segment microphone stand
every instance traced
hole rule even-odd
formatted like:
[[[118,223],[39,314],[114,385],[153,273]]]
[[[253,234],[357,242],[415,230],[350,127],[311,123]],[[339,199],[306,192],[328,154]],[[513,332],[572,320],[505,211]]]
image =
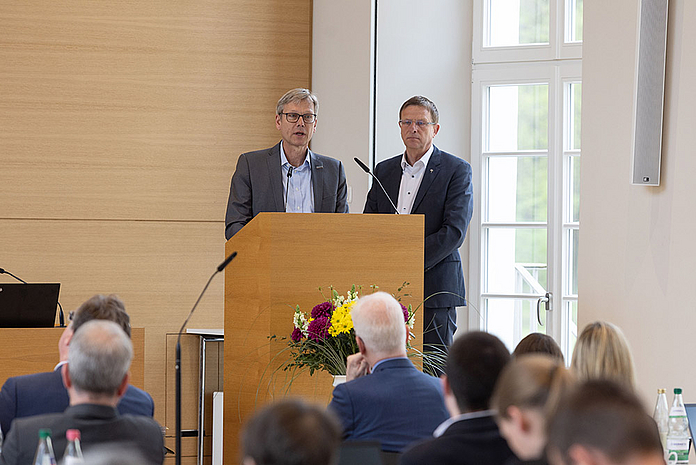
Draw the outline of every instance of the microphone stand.
[[[376,180],[378,184],[384,193],[389,202],[394,209],[396,214],[400,214],[400,213],[384,187],[381,182],[371,171],[368,166],[363,163],[358,157],[354,157],[354,161],[368,174],[375,180]]]
[[[179,331],[177,341],[175,352],[175,444],[175,465],[181,465],[181,439],[182,435],[181,422],[181,349],[180,342],[182,334],[187,324],[215,275],[223,271],[228,264],[236,257],[237,252],[234,252],[227,257],[223,263],[218,266],[216,270],[209,279]],[[204,431],[199,431],[198,434],[202,435]]]

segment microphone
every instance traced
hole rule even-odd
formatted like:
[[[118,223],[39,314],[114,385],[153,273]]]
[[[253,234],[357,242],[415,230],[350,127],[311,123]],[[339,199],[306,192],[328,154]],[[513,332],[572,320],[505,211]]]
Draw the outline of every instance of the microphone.
[[[18,277],[12,273],[2,268],[0,268],[0,274],[7,274],[24,284],[27,284],[27,282],[22,279]]]
[[[231,261],[237,256],[237,252],[235,251],[226,258],[224,262],[220,264],[217,268],[217,272],[222,272]]]
[[[287,204],[288,194],[290,186],[290,178],[292,177],[293,171],[293,166],[291,165],[288,170],[287,176],[286,191],[285,202],[286,212],[287,210]]]
[[[395,204],[392,200],[384,187],[380,181],[371,171],[368,166],[363,163],[358,157],[354,157],[354,161],[368,174],[375,180],[376,180],[382,190],[393,208],[394,208],[396,214],[400,214]]]
[[[181,349],[180,342],[182,334],[187,324],[215,275],[224,270],[236,256],[237,252],[235,251],[226,258],[216,269],[209,279],[195,303],[179,331],[178,336],[175,353],[175,429],[175,449],[176,453],[175,462],[176,465],[181,465],[181,439],[182,435],[181,424]],[[198,434],[204,434],[200,430]]]
[[[64,312],[62,306],[59,301],[57,302],[59,309],[59,321],[60,327],[64,327],[65,326],[64,317]],[[0,268],[0,274],[7,274],[24,284],[28,284],[27,282],[8,271],[3,268]]]

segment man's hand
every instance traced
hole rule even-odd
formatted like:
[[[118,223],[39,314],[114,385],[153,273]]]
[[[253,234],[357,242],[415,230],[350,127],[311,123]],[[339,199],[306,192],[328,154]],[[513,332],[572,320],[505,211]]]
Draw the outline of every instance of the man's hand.
[[[346,377],[346,381],[350,381],[352,380],[369,374],[369,365],[367,361],[364,356],[360,353],[356,353],[347,357]]]

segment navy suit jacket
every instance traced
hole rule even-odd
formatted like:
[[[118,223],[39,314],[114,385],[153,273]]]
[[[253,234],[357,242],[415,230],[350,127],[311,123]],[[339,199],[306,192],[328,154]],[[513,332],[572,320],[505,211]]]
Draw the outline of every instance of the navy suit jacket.
[[[14,419],[42,414],[63,412],[69,405],[69,398],[67,390],[63,385],[60,368],[53,371],[8,378],[0,391],[0,427],[6,436]],[[118,413],[150,416],[154,415],[154,401],[148,393],[129,384],[127,391],[118,404]]]
[[[225,236],[228,240],[260,212],[285,212],[285,206],[280,153],[280,142],[272,148],[241,154],[232,178],[227,208]],[[311,170],[311,179],[314,198],[314,211],[318,213],[348,213],[346,180],[343,166],[340,161],[309,151]]]
[[[469,163],[455,156],[433,147],[433,152],[426,167],[421,184],[415,198],[411,214],[425,214],[425,256],[424,293],[426,298],[430,297],[424,304],[428,307],[449,307],[466,305],[465,294],[465,286],[459,248],[463,243],[473,211],[472,169]],[[374,171],[375,176],[380,180],[391,198],[396,202],[398,198],[402,173],[400,163],[403,155],[399,155],[378,164]],[[374,183],[367,196],[364,213],[394,213],[394,209],[378,184]]]
[[[493,465],[503,465],[515,457],[502,437],[492,416],[481,417],[458,421],[450,425],[440,437],[427,440],[417,444],[406,451],[401,458],[401,465],[427,465],[431,464],[446,465],[476,465],[480,464]]]
[[[420,439],[431,436],[436,427],[449,417],[445,407],[439,379],[425,374],[416,369],[410,360],[401,358],[386,361],[379,364],[373,373],[336,386],[329,407],[338,415],[344,430],[344,440],[379,440],[384,451],[400,452],[408,445]]]

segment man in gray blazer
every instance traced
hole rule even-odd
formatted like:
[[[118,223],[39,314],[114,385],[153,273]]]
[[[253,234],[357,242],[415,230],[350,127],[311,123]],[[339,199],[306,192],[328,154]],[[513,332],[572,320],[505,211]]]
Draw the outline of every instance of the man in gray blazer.
[[[70,406],[63,412],[15,419],[3,444],[0,464],[17,465],[31,463],[37,446],[39,429],[51,429],[56,461],[60,461],[67,443],[66,434],[67,429],[78,429],[81,433],[82,448],[85,453],[106,443],[120,445],[123,449],[140,452],[146,464],[162,464],[164,457],[163,435],[159,424],[150,417],[139,415],[120,415],[115,407],[128,388],[129,370],[133,352],[131,341],[125,332],[114,322],[105,320],[93,320],[86,323],[73,336],[69,347],[68,364],[62,366],[62,377],[70,397]]]
[[[314,153],[307,147],[317,127],[318,99],[307,89],[291,89],[278,101],[276,109],[276,127],[280,132],[282,140],[272,148],[241,154],[232,177],[225,222],[225,235],[228,240],[256,215],[261,212],[334,213],[348,213],[348,207],[346,202],[347,190],[344,169],[340,161]]]

